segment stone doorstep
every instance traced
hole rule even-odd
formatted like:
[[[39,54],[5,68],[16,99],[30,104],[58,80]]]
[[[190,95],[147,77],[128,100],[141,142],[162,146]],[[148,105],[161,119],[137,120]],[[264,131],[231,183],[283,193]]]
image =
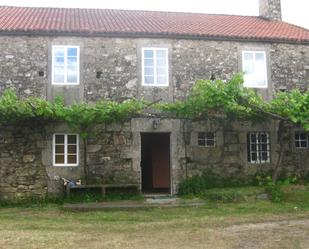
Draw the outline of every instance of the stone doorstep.
[[[128,201],[102,202],[90,203],[68,204],[64,204],[63,208],[67,210],[81,212],[95,211],[106,210],[137,210],[153,208],[166,208],[189,207],[199,207],[203,206],[207,202],[199,201],[181,201],[174,197],[172,202],[165,202],[161,200],[161,202],[154,202],[150,203],[146,201],[148,200],[142,201]]]

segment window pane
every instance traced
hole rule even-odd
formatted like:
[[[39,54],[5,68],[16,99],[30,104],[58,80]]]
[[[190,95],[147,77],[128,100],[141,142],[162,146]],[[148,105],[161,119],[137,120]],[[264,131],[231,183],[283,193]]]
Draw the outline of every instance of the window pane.
[[[255,62],[254,72],[256,84],[260,86],[262,86],[266,85],[266,77],[265,66],[266,60],[265,62],[264,54],[262,53],[256,53],[255,58],[256,59]]]
[[[60,67],[64,67],[64,57],[56,57],[55,60],[55,66]]]
[[[152,76],[145,76],[144,79],[145,84],[154,84],[154,77]]]
[[[64,68],[62,67],[54,67],[54,82],[61,83],[65,82],[64,81]]]
[[[154,65],[154,60],[152,59],[144,59],[144,66],[151,67],[155,66]]]
[[[262,144],[261,147],[262,152],[263,151],[267,151],[267,144]]]
[[[254,81],[254,69],[253,58],[253,54],[251,53],[244,53],[243,62],[243,71],[245,72],[244,79],[245,85],[252,85],[252,84]]]
[[[251,144],[251,148],[252,152],[253,152],[257,151],[257,147],[256,144]]]
[[[64,155],[56,155],[55,158],[55,163],[58,164],[64,164]]]
[[[160,67],[166,67],[166,59],[157,59],[157,66]]]
[[[153,58],[154,55],[153,50],[144,50],[144,57],[147,58]]]
[[[254,133],[250,135],[251,144],[252,143],[256,143],[256,134]]]
[[[307,141],[301,141],[300,144],[302,148],[307,148]]]
[[[300,140],[307,140],[307,134],[305,133],[300,133],[299,136]]]
[[[207,135],[207,139],[212,139],[213,141],[215,136],[213,132],[209,132],[205,135]]]
[[[145,68],[144,71],[145,76],[153,76],[154,74],[154,69],[152,68]]]
[[[57,57],[64,57],[65,56],[64,49],[65,48],[60,48],[54,47],[54,56]]]
[[[55,153],[58,154],[64,154],[64,145],[56,145],[55,148]]]
[[[75,145],[68,145],[68,153],[71,154],[76,154],[77,152],[77,146]]]
[[[266,152],[262,152],[261,155],[261,159],[264,161],[268,161],[268,153]]]
[[[167,82],[166,77],[164,76],[157,76],[157,84],[166,84]]]
[[[204,139],[198,139],[198,145],[201,146],[205,146],[206,144]]]
[[[157,75],[160,76],[165,76],[166,74],[166,68],[160,68],[162,67],[158,68],[157,69]]]
[[[267,143],[267,135],[265,134],[261,134],[260,137],[260,141],[264,143]]]
[[[55,135],[55,140],[56,144],[64,144],[64,135]]]
[[[166,57],[166,50],[157,50],[156,53],[157,58],[161,58],[165,59]]]
[[[67,53],[68,56],[73,56],[77,57],[77,48],[68,48]]]
[[[206,135],[207,134],[201,132],[199,133],[198,134],[198,139],[205,139]]]
[[[75,67],[68,67],[67,70],[67,82],[72,83],[77,83],[77,68]]]
[[[67,66],[72,66],[77,67],[77,57],[68,57],[67,60]]]
[[[214,146],[215,145],[215,141],[213,140],[207,140],[207,146]]]
[[[68,135],[68,144],[76,144],[77,142],[77,136],[75,135]]]
[[[77,156],[75,155],[68,155],[67,160],[69,165],[70,164],[76,164],[77,162]]]

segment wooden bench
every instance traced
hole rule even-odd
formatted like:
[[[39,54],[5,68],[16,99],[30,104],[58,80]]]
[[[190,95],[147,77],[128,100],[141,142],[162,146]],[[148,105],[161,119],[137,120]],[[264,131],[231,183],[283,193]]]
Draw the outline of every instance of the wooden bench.
[[[67,186],[66,189],[66,195],[68,196],[70,195],[72,191],[85,190],[95,190],[97,189],[103,195],[105,195],[107,191],[107,190],[111,190],[132,189],[136,191],[136,193],[139,193],[140,191],[140,185],[138,184],[99,184],[97,185],[85,185]]]

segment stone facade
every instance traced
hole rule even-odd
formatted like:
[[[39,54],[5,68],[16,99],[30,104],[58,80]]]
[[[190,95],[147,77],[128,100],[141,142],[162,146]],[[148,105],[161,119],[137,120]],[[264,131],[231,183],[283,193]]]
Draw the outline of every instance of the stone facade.
[[[304,90],[308,89],[309,75],[309,46],[302,44],[196,40],[94,37],[5,36],[0,36],[0,93],[9,88],[14,89],[20,97],[37,96],[52,100],[57,94],[64,94],[66,103],[78,101],[94,102],[102,98],[117,100],[135,97],[155,101],[159,100],[171,102],[185,98],[197,79],[209,79],[212,75],[219,79],[227,80],[242,68],[241,50],[262,50],[266,52],[269,88],[256,90],[269,100],[276,91],[298,88]],[[159,119],[158,125],[154,127],[154,119],[141,118],[131,120],[124,123],[107,126],[98,126],[87,140],[87,148],[86,155],[82,139],[79,148],[79,167],[54,167],[52,161],[52,137],[54,133],[70,133],[69,128],[62,124],[49,124],[0,127],[0,199],[24,197],[32,195],[38,196],[51,195],[61,195],[63,190],[61,178],[78,179],[85,177],[83,166],[86,156],[90,182],[94,184],[117,183],[141,183],[141,133],[170,133],[170,146],[171,192],[175,193],[180,180],[187,175],[200,174],[208,170],[224,175],[245,177],[260,170],[269,170],[274,164],[278,155],[277,134],[277,124],[273,123],[256,125],[226,121],[208,121],[196,123],[175,119]],[[80,46],[80,84],[76,86],[51,85],[51,45],[76,45]],[[169,74],[170,83],[168,87],[146,87],[141,84],[141,47],[161,47],[168,48]],[[266,131],[270,133],[271,159],[269,163],[255,165],[247,162],[247,133],[251,131]],[[294,133],[292,132],[285,151],[284,167],[290,171],[302,173],[308,171],[309,159],[308,150],[296,150],[294,144]],[[206,131],[216,132],[216,146],[212,148],[198,146],[197,133]]]
[[[0,199],[12,199],[28,197],[42,197],[46,196],[47,190],[47,179],[46,170],[42,162],[42,150],[45,146],[46,141],[44,136],[45,132],[44,127],[39,125],[35,126],[33,124],[25,123],[24,124],[12,125],[8,127],[1,125],[0,142]]]

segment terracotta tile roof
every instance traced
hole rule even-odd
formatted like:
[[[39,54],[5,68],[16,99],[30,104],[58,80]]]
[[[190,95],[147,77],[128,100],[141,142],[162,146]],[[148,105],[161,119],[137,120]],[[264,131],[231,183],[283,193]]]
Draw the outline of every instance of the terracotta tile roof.
[[[0,33],[12,33],[65,34],[94,35],[124,35],[152,37],[190,37],[218,39],[238,39],[299,42],[309,43],[309,30],[283,22],[266,20],[259,17],[247,16],[207,14],[147,11],[118,10],[96,9],[47,8],[13,7],[2,6],[0,9]]]

